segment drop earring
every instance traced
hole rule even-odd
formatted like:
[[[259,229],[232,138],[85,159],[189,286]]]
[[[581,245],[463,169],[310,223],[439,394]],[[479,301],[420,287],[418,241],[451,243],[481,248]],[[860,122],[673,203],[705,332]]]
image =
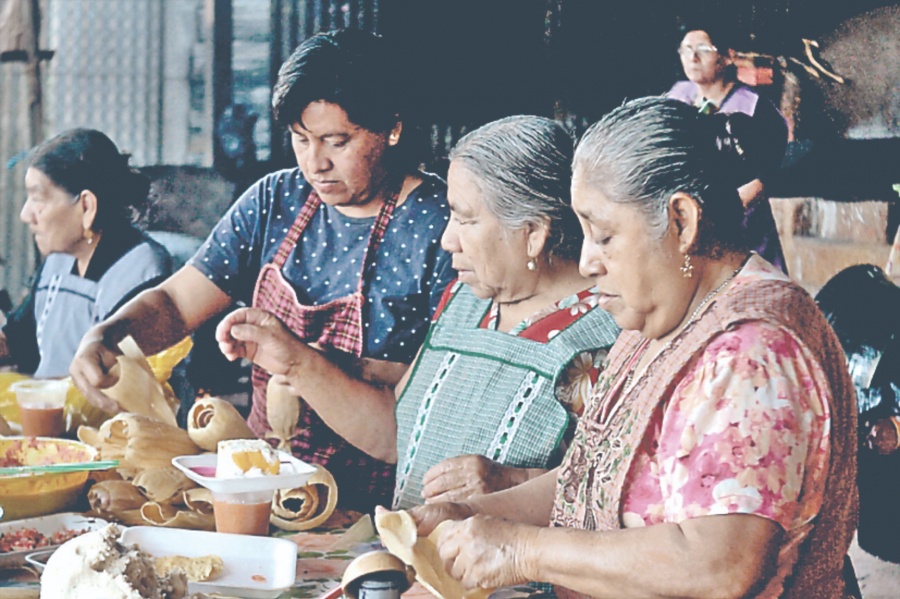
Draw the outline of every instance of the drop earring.
[[[691,259],[690,254],[685,253],[684,258],[684,263],[680,268],[683,278],[692,278],[694,269],[693,265],[691,263]]]
[[[527,269],[530,271],[536,271],[538,267],[537,259],[533,258],[530,258],[526,264]]]
[[[84,237],[88,245],[92,245],[94,240],[94,234],[92,230],[90,229],[85,229],[84,236]]]

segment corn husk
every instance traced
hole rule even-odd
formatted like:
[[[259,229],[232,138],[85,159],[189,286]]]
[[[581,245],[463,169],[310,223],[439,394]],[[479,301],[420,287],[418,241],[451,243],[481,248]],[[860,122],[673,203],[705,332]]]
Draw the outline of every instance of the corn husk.
[[[333,512],[337,504],[338,490],[334,477],[324,467],[316,465],[317,471],[310,478],[305,486],[297,488],[277,490],[273,499],[273,509],[270,522],[283,530],[302,531],[314,528],[324,523]]]
[[[202,514],[213,514],[213,505],[212,494],[209,489],[202,487],[197,487],[184,491],[182,501],[186,508],[194,512]]]
[[[111,368],[110,373],[118,377],[117,384],[105,390],[106,395],[115,400],[123,411],[138,414],[152,418],[173,426],[177,426],[174,408],[167,400],[163,387],[154,374],[148,361],[132,337],[128,336],[117,345],[122,352],[117,358],[117,364]]]
[[[467,590],[461,582],[448,573],[437,549],[437,542],[442,530],[449,522],[442,522],[428,537],[419,537],[416,524],[408,512],[402,510],[394,512],[386,511],[375,514],[375,524],[383,545],[393,554],[415,570],[416,579],[433,594],[441,599],[486,599],[493,590],[478,588]]]
[[[170,466],[173,457],[200,453],[200,449],[190,438],[187,431],[163,423],[150,417],[127,413],[120,413],[103,423],[99,429],[83,426],[78,428],[78,439],[99,449],[102,459],[115,459],[120,461],[120,474],[123,470]]]
[[[213,515],[196,512],[186,508],[163,503],[147,502],[142,506],[140,513],[143,520],[143,524],[157,526],[175,528],[182,528],[215,531],[215,519]]]
[[[150,500],[159,503],[166,503],[181,502],[185,490],[196,487],[195,483],[188,478],[178,469],[171,465],[159,467],[143,469],[134,477],[133,484],[138,490]]]
[[[87,497],[92,510],[98,513],[115,515],[124,511],[138,509],[148,500],[130,481],[122,480],[106,480],[93,485],[88,492]]]
[[[266,416],[271,432],[266,434],[266,439],[274,439],[278,441],[277,449],[290,451],[290,439],[294,436],[301,408],[301,399],[291,391],[286,378],[282,376],[273,376],[268,380],[266,396]]]
[[[188,416],[187,430],[190,437],[198,446],[208,451],[215,452],[219,441],[235,439],[253,439],[257,436],[252,432],[244,419],[232,404],[222,399],[213,397],[198,398],[190,410]]]
[[[0,436],[12,436],[13,432],[6,420],[0,414]]]

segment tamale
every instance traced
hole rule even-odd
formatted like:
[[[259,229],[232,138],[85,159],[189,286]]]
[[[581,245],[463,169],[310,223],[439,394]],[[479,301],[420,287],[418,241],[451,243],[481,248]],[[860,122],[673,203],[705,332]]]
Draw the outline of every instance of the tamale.
[[[190,410],[188,416],[187,430],[190,437],[198,446],[208,451],[215,452],[219,441],[237,439],[253,439],[257,436],[252,432],[244,419],[232,404],[222,399],[213,397],[198,398]]]

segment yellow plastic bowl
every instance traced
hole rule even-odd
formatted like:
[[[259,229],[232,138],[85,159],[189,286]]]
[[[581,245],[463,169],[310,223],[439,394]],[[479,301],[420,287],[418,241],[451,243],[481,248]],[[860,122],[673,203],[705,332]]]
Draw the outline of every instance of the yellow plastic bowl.
[[[83,489],[89,473],[81,472],[31,474],[8,476],[0,476],[0,506],[4,510],[3,521],[49,514],[61,511],[76,501]],[[0,466],[39,465],[92,461],[96,459],[98,451],[89,445],[73,440],[39,437],[35,438],[17,437],[0,438]]]

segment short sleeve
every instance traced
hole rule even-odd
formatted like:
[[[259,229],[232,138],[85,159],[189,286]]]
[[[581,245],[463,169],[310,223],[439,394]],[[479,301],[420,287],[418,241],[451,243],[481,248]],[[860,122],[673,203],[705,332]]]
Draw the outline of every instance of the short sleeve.
[[[766,323],[747,322],[714,338],[675,391],[659,425],[656,458],[663,504],[658,507],[665,521],[680,521],[691,517],[731,513],[754,514],[770,518],[788,530],[806,511],[817,512],[827,469],[829,417],[827,395],[820,382],[825,380],[817,363],[788,331]]]
[[[246,301],[250,298],[258,273],[262,248],[261,230],[275,190],[276,180],[272,175],[261,180],[247,190],[242,195],[215,226],[208,237],[188,263],[197,269],[232,298]]]

